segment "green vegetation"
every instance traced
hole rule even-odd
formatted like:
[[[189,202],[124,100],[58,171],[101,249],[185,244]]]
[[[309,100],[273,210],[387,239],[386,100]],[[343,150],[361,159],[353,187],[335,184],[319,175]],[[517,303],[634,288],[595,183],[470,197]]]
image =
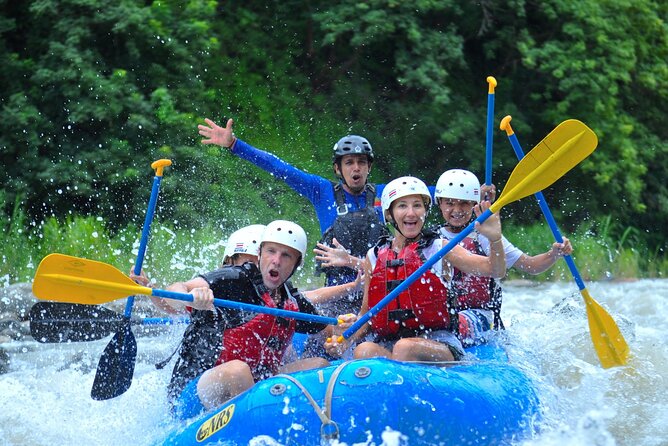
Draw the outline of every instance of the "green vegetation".
[[[599,221],[590,221],[582,223],[573,234],[564,234],[572,241],[574,248],[573,257],[583,280],[620,280],[644,278],[668,278],[668,261],[663,250],[658,249],[650,250],[638,236],[638,230],[632,227],[624,228],[619,225],[612,225],[610,215]],[[540,223],[529,226],[521,226],[506,222],[503,226],[504,235],[513,243],[529,255],[534,255],[547,251],[554,241],[551,231],[546,223]],[[555,267],[541,274],[534,276],[522,273],[514,269],[509,270],[508,279],[550,280],[567,281],[572,280],[572,276],[565,262],[558,262]]]
[[[126,252],[131,224],[143,221],[152,175],[150,162],[170,157],[175,164],[165,172],[158,213],[173,233],[215,238],[215,233],[280,216],[298,221],[315,241],[318,231],[309,203],[277,180],[220,149],[200,144],[196,127],[206,116],[220,123],[233,116],[237,136],[312,173],[331,177],[330,149],[343,133],[361,133],[371,141],[378,155],[371,181],[382,182],[410,173],[432,184],[447,168],[462,167],[483,175],[487,76],[496,76],[496,122],[508,113],[526,152],[562,120],[576,117],[589,125],[599,136],[599,150],[545,193],[565,232],[578,235],[592,247],[577,253],[579,263],[589,262],[587,256],[610,261],[592,276],[658,275],[665,270],[665,253],[657,247],[667,246],[668,196],[668,130],[663,121],[668,93],[668,4],[654,0],[508,1],[461,2],[452,0],[375,0],[244,2],[199,1],[0,0],[0,106],[0,144],[2,213],[10,242],[4,266],[12,276],[43,253],[49,237],[71,243],[84,254],[105,245],[110,253]],[[494,180],[501,187],[516,162],[503,132],[494,131]],[[519,227],[534,228],[542,219],[525,199],[505,219]],[[531,236],[517,244],[532,253]],[[536,245],[536,252],[544,251],[547,239]]]

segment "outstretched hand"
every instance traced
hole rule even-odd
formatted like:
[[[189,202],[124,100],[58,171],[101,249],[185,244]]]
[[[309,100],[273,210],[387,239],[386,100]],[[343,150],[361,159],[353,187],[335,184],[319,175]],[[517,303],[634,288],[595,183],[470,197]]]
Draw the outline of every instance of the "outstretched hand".
[[[350,255],[346,248],[342,245],[334,237],[331,247],[321,243],[317,243],[317,248],[314,249],[315,259],[321,263],[323,267],[351,267],[355,268],[359,259]]]
[[[205,121],[207,125],[198,125],[199,134],[206,138],[201,141],[204,144],[215,144],[229,149],[232,147],[236,139],[232,128],[234,123],[233,119],[228,119],[225,127],[221,127],[211,120],[207,118]]]

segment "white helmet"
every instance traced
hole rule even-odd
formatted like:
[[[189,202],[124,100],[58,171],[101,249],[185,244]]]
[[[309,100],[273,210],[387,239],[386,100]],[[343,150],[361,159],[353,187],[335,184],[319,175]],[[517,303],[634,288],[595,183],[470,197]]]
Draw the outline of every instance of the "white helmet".
[[[387,216],[391,205],[396,199],[411,195],[422,195],[426,200],[425,205],[428,211],[431,204],[431,195],[425,183],[421,180],[417,178],[409,176],[404,176],[391,181],[384,187],[381,198],[381,203],[383,212],[383,216],[386,222],[389,220]]]
[[[445,198],[456,199],[469,201],[480,202],[480,183],[476,175],[469,171],[460,169],[452,169],[443,173],[437,181],[435,192],[436,199]]]
[[[307,244],[307,239],[306,234],[302,227],[297,224],[296,223],[284,220],[275,220],[267,225],[261,239],[261,243],[270,242],[281,244],[297,250],[301,254],[301,258],[297,266],[299,266],[303,263],[306,252]]]
[[[224,254],[223,263],[230,257],[236,254],[246,254],[256,256],[258,256],[260,243],[261,238],[265,229],[264,225],[257,224],[244,227],[232,233],[228,239],[227,242]]]

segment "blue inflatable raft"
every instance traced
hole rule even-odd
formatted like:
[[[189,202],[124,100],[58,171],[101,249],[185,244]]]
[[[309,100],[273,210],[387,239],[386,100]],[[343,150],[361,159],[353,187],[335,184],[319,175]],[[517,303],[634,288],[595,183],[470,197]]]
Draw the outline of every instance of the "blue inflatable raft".
[[[321,445],[329,441],[347,444],[382,444],[385,436],[392,433],[400,439],[398,444],[419,445],[497,445],[510,443],[530,434],[539,415],[539,402],[533,385],[523,372],[509,363],[502,348],[486,345],[469,349],[476,359],[445,367],[413,363],[401,363],[381,358],[343,362],[321,369],[276,376],[258,383],[250,390],[229,401],[214,412],[210,412],[169,434],[164,445],[202,445],[206,444],[249,445],[253,439],[270,437],[282,445]]]

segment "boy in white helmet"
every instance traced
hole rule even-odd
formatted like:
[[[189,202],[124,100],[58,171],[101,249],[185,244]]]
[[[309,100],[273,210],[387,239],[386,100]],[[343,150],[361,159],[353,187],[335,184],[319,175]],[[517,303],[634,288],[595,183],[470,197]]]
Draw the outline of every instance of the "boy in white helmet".
[[[276,374],[326,366],[329,362],[321,358],[310,358],[287,363],[284,356],[294,333],[316,333],[328,327],[320,323],[299,321],[265,314],[217,307],[213,305],[214,296],[246,303],[318,315],[313,305],[287,281],[302,263],[307,247],[306,234],[300,226],[292,222],[277,220],[267,225],[258,241],[257,264],[249,262],[238,265],[228,265],[185,282],[177,282],[166,288],[171,291],[190,293],[195,299],[190,303],[166,299],[175,309],[189,312],[191,320],[179,349],[179,357],[173,371],[169,389],[169,398],[177,416],[185,419],[196,415],[202,411],[214,408],[252,386],[255,382]],[[252,256],[253,242],[245,248],[241,240],[234,245]]]
[[[260,224],[256,224],[243,227],[232,233],[227,240],[223,258],[223,265],[241,265],[246,262],[257,263],[260,241],[266,226]]]
[[[334,356],[339,356],[357,342],[362,342],[354,348],[353,355],[356,359],[380,356],[402,361],[451,361],[460,359],[463,354],[462,345],[453,332],[449,310],[450,294],[447,284],[450,264],[472,274],[497,277],[505,276],[505,260],[501,244],[501,226],[498,214],[494,214],[477,228],[492,240],[492,256],[482,256],[469,253],[460,246],[456,246],[396,298],[380,311],[347,340],[341,343],[331,339],[324,344],[327,352]],[[383,191],[382,204],[385,219],[394,229],[394,235],[380,241],[377,246],[369,250],[364,261],[365,274],[368,278],[365,283],[361,317],[421,266],[447,243],[432,232],[424,231],[424,223],[431,204],[431,196],[427,187],[422,181],[414,177],[402,177],[389,182]],[[485,202],[477,209],[481,213],[489,207],[489,202]],[[357,318],[341,316],[349,324]]]
[[[504,328],[500,318],[501,298],[501,289],[497,281],[489,277],[474,277],[455,268],[451,288],[457,295],[456,310],[459,314],[459,333],[464,344],[472,344],[484,340],[484,332],[492,328]],[[486,191],[482,189],[479,180],[472,172],[461,169],[452,169],[443,173],[437,182],[435,196],[445,223],[436,229],[441,237],[448,240],[453,238],[469,225],[473,218],[473,208],[480,203],[481,194],[488,193],[492,200],[496,194],[493,186]],[[507,268],[513,267],[530,274],[538,274],[552,267],[560,256],[572,253],[572,246],[568,239],[564,237],[564,243],[554,243],[547,252],[534,256],[527,255],[503,237],[501,241],[504,250]],[[461,244],[468,250],[479,255],[490,255],[490,240],[484,235],[474,230]]]

